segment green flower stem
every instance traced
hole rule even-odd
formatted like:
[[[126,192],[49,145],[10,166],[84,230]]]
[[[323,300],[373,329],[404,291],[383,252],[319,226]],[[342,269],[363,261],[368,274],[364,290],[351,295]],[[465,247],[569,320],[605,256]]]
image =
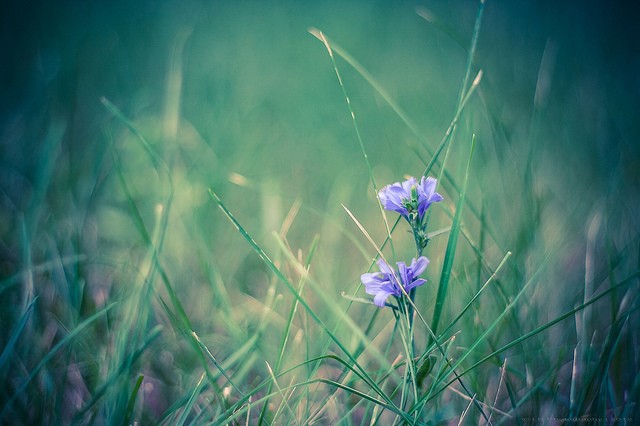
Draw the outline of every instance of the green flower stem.
[[[409,295],[411,302],[408,307],[409,325],[410,339],[411,343],[412,355],[415,348],[414,347],[413,327],[414,321],[414,308],[415,302],[416,286],[410,290]],[[417,258],[422,257],[423,247],[420,241],[417,228],[413,226],[413,232],[417,250]]]

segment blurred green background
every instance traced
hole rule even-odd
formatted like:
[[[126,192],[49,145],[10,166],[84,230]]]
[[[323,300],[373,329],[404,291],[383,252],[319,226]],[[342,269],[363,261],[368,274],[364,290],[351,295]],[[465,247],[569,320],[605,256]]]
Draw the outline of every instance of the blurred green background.
[[[306,252],[315,234],[321,241],[311,269],[330,297],[342,304],[341,291],[353,292],[375,253],[340,206],[346,205],[379,243],[385,234],[367,169],[342,92],[324,45],[307,31],[316,27],[356,58],[418,125],[417,137],[370,85],[340,57],[335,57],[351,101],[378,187],[421,173],[454,116],[479,3],[475,1],[427,2],[423,1],[185,1],[6,2],[1,6],[0,131],[0,304],[3,346],[32,295],[40,295],[32,338],[41,351],[56,341],[58,324],[74,324],[111,300],[124,300],[143,270],[147,246],[139,230],[142,222],[150,234],[158,222],[157,205],[166,206],[170,182],[124,122],[101,103],[103,97],[118,108],[168,166],[174,191],[161,258],[190,319],[214,347],[239,345],[257,324],[271,278],[263,264],[211,201],[206,189],[212,188],[269,254],[280,251],[271,233],[279,230],[292,206],[301,206],[286,236],[292,250]],[[484,230],[482,280],[473,279],[478,260],[469,245],[461,242],[449,308],[453,312],[462,307],[508,250],[514,253],[502,284],[506,301],[544,264],[544,272],[516,318],[532,326],[549,321],[597,291],[638,271],[640,216],[640,14],[634,2],[487,1],[471,75],[482,69],[482,82],[462,115],[445,168],[460,186],[472,133],[478,136],[472,165],[465,228],[474,239]],[[557,327],[544,338],[539,370],[558,364],[568,349],[560,343],[577,340],[575,326]],[[440,191],[448,199],[432,218],[432,231],[449,226],[458,193],[443,180]],[[432,263],[427,278],[437,284],[447,238],[437,236],[427,250]],[[159,380],[173,383],[172,368],[186,376],[194,361],[168,361],[159,357]],[[593,327],[607,329],[623,292],[596,311]],[[637,343],[627,331],[629,349],[618,363],[638,372]],[[395,241],[400,258],[412,257],[410,239],[400,230]],[[156,352],[180,359],[179,343],[168,338]],[[435,286],[417,301],[428,313],[435,297]],[[371,306],[355,306],[350,314],[356,319],[371,316]],[[24,365],[37,363],[39,351],[23,351]],[[481,310],[488,319],[503,308],[489,304]],[[174,394],[167,390],[158,406],[165,408]],[[266,337],[260,347],[268,354],[271,340]],[[130,202],[134,200],[141,222],[133,216]],[[164,322],[159,313],[149,324]],[[19,375],[5,380],[16,386]],[[431,174],[441,171],[441,160]]]

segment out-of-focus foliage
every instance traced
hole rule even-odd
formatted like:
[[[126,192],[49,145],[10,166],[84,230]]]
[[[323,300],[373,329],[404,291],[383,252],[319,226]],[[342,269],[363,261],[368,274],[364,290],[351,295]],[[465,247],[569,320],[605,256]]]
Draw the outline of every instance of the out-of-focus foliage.
[[[421,173],[453,117],[478,6],[477,2],[279,2],[189,1],[15,2],[1,6],[0,23],[0,348],[10,348],[0,357],[1,401],[13,400],[4,413],[19,422],[67,421],[84,408],[83,420],[110,419],[129,414],[155,422],[194,387],[204,368],[183,334],[184,319],[171,297],[179,298],[192,327],[222,361],[237,355],[245,369],[230,361],[243,390],[268,377],[263,360],[273,363],[291,299],[211,201],[206,190],[214,187],[244,226],[293,278],[296,274],[273,237],[297,206],[285,240],[303,260],[315,235],[320,237],[311,270],[327,296],[342,304],[341,291],[353,292],[375,253],[341,208],[346,204],[377,242],[386,234],[353,124],[325,48],[308,30],[317,27],[358,60],[418,125],[416,136],[384,100],[345,60],[337,58],[378,186]],[[630,2],[511,2],[487,1],[472,72],[483,71],[483,79],[460,119],[445,167],[455,183],[461,182],[472,133],[477,135],[463,229],[470,241],[460,242],[445,317],[449,322],[484,282],[508,250],[514,253],[498,287],[465,326],[458,343],[468,345],[534,274],[538,283],[495,338],[482,347],[483,355],[638,273],[640,216],[640,65],[638,11]],[[638,307],[637,284],[634,280],[599,303],[513,349],[514,370],[523,374],[514,385],[521,396],[536,383],[541,394],[526,402],[529,412],[566,413],[569,405],[572,363],[580,366],[584,413],[602,385],[617,396],[638,387],[631,372],[638,372],[637,311],[624,320],[621,307]],[[432,230],[449,227],[459,193],[445,179],[438,189],[447,199],[431,219]],[[436,236],[428,248],[430,282],[437,283],[448,238]],[[309,354],[321,351],[327,336],[299,325]],[[365,329],[374,307],[355,305],[347,314]],[[129,411],[125,408],[139,373],[144,375],[141,402]],[[431,314],[436,285],[420,292],[418,307]],[[496,376],[478,374],[470,382],[480,393],[495,385]],[[335,319],[311,290],[306,296],[332,326]],[[398,258],[414,256],[401,242],[411,237],[397,232]],[[112,302],[117,302],[103,317],[84,323]],[[304,361],[307,351],[289,356],[288,365]],[[598,356],[609,359],[610,371],[599,371]],[[551,387],[547,372],[553,370],[560,389]],[[443,155],[432,172],[442,172]],[[575,346],[585,359],[575,363]]]

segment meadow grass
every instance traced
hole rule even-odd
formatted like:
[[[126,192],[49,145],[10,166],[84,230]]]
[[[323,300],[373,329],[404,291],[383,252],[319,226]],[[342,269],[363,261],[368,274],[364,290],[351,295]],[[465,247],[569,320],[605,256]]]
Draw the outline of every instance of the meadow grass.
[[[501,5],[482,2],[437,9],[333,3],[330,12],[311,5],[293,25],[291,11],[264,5],[173,6],[168,2],[153,22],[168,25],[166,70],[155,86],[161,94],[107,90],[92,100],[94,112],[61,113],[52,106],[42,115],[19,110],[20,119],[40,127],[38,132],[6,130],[4,138],[32,138],[37,149],[31,172],[27,164],[3,165],[2,244],[6,254],[1,279],[0,423],[5,424],[425,424],[632,424],[640,418],[638,405],[640,242],[637,190],[622,158],[604,179],[591,177],[598,167],[575,162],[598,150],[577,139],[589,132],[566,116],[568,142],[553,151],[547,141],[555,128],[554,103],[567,83],[552,83],[554,46],[543,43],[533,87],[521,84],[531,108],[524,113],[498,107],[511,91],[501,87],[500,71],[481,39],[499,20]],[[391,264],[416,257],[416,243],[403,218],[384,210],[377,197],[382,187],[410,176],[435,176],[444,199],[427,210],[429,245],[417,249],[430,259],[425,284],[378,309],[363,290],[360,275],[375,270],[379,257]],[[118,57],[135,52],[132,69],[146,69],[136,61],[162,56],[152,48],[147,53],[125,35],[127,26],[97,36],[96,44],[107,43]],[[521,51],[507,62],[528,64],[531,52]],[[458,16],[464,24],[443,23],[448,15]],[[99,122],[93,126],[77,124],[88,117]],[[393,29],[379,34],[383,22]]]

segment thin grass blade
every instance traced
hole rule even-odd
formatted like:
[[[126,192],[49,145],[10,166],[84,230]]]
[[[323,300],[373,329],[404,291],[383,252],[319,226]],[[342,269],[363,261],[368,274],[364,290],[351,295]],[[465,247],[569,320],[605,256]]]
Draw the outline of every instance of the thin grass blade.
[[[135,405],[136,398],[141,385],[144,379],[144,375],[140,374],[135,384],[127,403],[125,414],[125,419],[123,423],[125,425],[130,424],[130,420],[132,416]]]
[[[437,329],[440,321],[449,283],[454,260],[458,237],[462,223],[461,222],[463,208],[465,203],[465,199],[471,161],[475,145],[475,134],[472,138],[471,145],[464,178],[462,191],[459,197],[445,254],[442,271],[437,293],[433,316],[431,325],[431,329],[434,335],[438,335]]]
[[[10,359],[17,342],[31,315],[38,297],[36,296],[30,302],[21,316],[0,356],[0,378],[4,378],[4,369],[5,365]]]

